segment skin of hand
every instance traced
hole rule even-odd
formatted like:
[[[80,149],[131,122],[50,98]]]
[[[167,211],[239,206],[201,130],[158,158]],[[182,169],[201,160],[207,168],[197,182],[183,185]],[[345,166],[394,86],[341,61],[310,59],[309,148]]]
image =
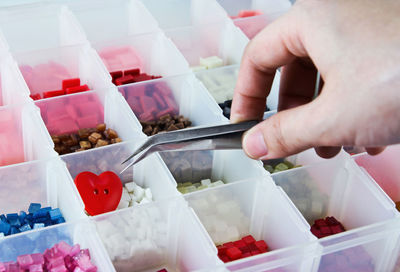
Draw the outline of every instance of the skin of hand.
[[[255,159],[270,159],[284,157],[314,147],[319,155],[326,158],[336,155],[344,145],[363,147],[371,154],[376,154],[383,150],[382,146],[400,143],[400,1],[396,0],[377,1],[373,0],[299,0],[287,13],[260,32],[248,45],[243,56],[232,104],[231,119],[233,123],[247,120],[262,119],[265,104],[277,68],[283,65],[279,98],[278,113],[249,130],[243,138],[243,147],[248,156]],[[315,88],[316,70],[314,66],[318,68],[324,83],[322,89],[316,99],[312,100]]]

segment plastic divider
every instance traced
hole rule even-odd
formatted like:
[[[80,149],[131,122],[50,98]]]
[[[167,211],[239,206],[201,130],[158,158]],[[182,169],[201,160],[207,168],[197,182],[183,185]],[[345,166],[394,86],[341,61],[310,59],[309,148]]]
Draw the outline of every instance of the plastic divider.
[[[121,39],[116,39],[92,44],[102,59],[109,72],[139,68],[141,73],[145,73],[149,75],[160,76],[164,77],[184,74],[190,72],[187,62],[172,42],[161,32],[131,36]]]
[[[90,252],[92,262],[97,266],[99,272],[106,272],[115,271],[97,234],[94,224],[87,220],[82,220],[71,223],[64,224],[20,234],[13,236],[4,238],[0,240],[0,261],[16,261],[17,257],[20,255],[36,253],[42,253],[47,249],[62,241],[63,241],[71,245],[79,243],[82,249],[88,248]]]
[[[70,177],[63,163],[56,158],[54,158],[5,167],[0,168],[1,189],[0,192],[0,214],[17,213],[28,210],[30,203],[39,203],[43,206],[50,206],[54,209],[59,207],[67,222],[78,219],[83,217],[83,204],[79,202],[77,194],[73,189],[69,181]],[[23,195],[23,197],[13,197],[13,193]]]
[[[302,244],[316,240],[309,230],[307,225],[303,223],[299,212],[291,207],[269,177],[251,179],[234,183],[225,186],[208,189],[184,196],[197,215],[214,242],[218,245],[230,241],[235,241],[249,234],[253,235],[256,240],[264,239],[272,252],[261,254],[264,256],[271,254],[276,250]],[[307,265],[302,261],[293,265],[294,268],[305,264],[309,270],[313,264],[313,260],[307,260]],[[239,264],[246,261],[246,259],[233,261],[232,263]]]
[[[3,33],[0,28],[0,54],[4,54],[2,53],[7,52],[9,51],[9,47],[7,41],[6,43],[6,38],[5,38]]]
[[[130,208],[103,215],[97,216],[93,218],[100,236],[117,271],[154,271],[158,269],[165,268],[169,271],[191,271],[202,268],[209,267],[213,267],[219,263],[212,249],[207,242],[207,238],[201,231],[189,209],[187,207],[187,203],[179,198],[159,202],[149,203],[142,206]]]
[[[115,89],[111,88],[68,95],[37,101],[36,104],[41,110],[41,114],[49,134],[52,136],[57,136],[68,133],[77,133],[79,129],[91,128],[95,128],[98,124],[105,123],[107,128],[111,128],[118,133],[118,137],[124,141],[137,138],[138,133],[141,137],[145,136],[140,132],[141,127],[134,115],[130,112],[126,103]]]
[[[158,22],[161,28],[166,29],[177,28],[192,25],[197,25],[218,22],[225,20],[227,20],[227,14],[218,4],[215,0],[165,0],[161,1],[153,0],[142,0],[143,3],[156,19]]]
[[[195,72],[196,77],[201,81],[214,99],[218,103],[222,103],[227,100],[231,100],[233,97],[234,89],[236,85],[239,69],[239,64],[234,64],[236,65],[232,65],[214,69],[207,70],[203,70]],[[270,110],[276,110],[278,105],[278,101],[280,80],[280,72],[277,70],[270,93],[267,98],[267,105]]]
[[[269,174],[265,172],[260,163],[249,158],[240,150],[218,150],[216,151],[187,151],[165,152],[160,153],[169,170],[178,184],[187,182],[198,183],[203,179],[209,179],[213,182],[220,180],[227,184],[249,178],[261,177]]]
[[[29,101],[29,91],[15,61],[13,59],[9,53],[0,53],[0,106],[6,105],[17,104],[21,104]]]
[[[357,228],[393,218],[396,216],[395,208],[387,206],[382,195],[371,185],[372,180],[360,173],[354,165],[349,163],[349,159],[338,158],[327,161],[327,162],[295,169],[273,175],[274,182],[283,188],[293,202],[303,215],[307,221],[311,224],[317,219],[333,216],[339,220],[347,230]]]
[[[246,35],[248,38],[252,38],[266,26],[287,11],[288,11],[291,6],[290,0],[244,0],[217,0],[220,5],[224,8],[232,19],[235,25],[239,27]],[[246,17],[241,17],[239,16],[241,11],[253,11],[257,12],[257,15],[251,16],[245,15]]]
[[[331,160],[331,159],[340,160],[347,160],[350,158],[349,154],[342,149],[334,158],[329,159],[325,159],[319,156],[315,151],[316,150],[312,148],[307,150],[306,150],[295,155],[294,155],[287,157],[287,160],[294,164],[295,165],[303,165],[301,166],[312,165],[327,162]]]
[[[80,77],[81,85],[87,84],[89,89],[98,89],[112,87],[111,77],[106,70],[94,49],[87,45],[78,45],[76,46],[58,47],[45,50],[33,51],[16,54],[14,56],[32,95],[39,94],[46,91],[53,91],[62,89],[62,80]]]
[[[88,39],[92,42],[96,42],[107,41],[138,34],[161,31],[158,24],[150,13],[140,1],[134,0],[118,0],[114,1],[104,0],[88,0],[84,1],[66,0],[62,1],[68,5],[78,19],[86,33]]]
[[[198,66],[199,64],[200,57],[204,57],[217,56],[223,60],[223,65],[239,64],[245,47],[248,43],[248,39],[239,28],[235,27],[231,21],[227,20],[221,22],[205,24],[196,26],[190,26],[182,28],[173,29],[165,31],[167,37],[171,38],[172,40],[191,66]]]
[[[227,122],[221,113],[221,110],[207,93],[207,91],[202,84],[200,84],[193,74],[185,74],[187,75],[176,76],[157,79],[147,82],[142,82],[119,86],[118,89],[127,101],[132,110],[140,121],[148,121],[149,112],[153,118],[159,118],[159,115],[168,114],[180,114],[187,118],[192,122],[192,126],[219,124]],[[174,101],[171,100],[167,109],[159,108],[155,109],[142,106],[139,100],[149,96],[153,91],[172,98]]]
[[[398,207],[398,203],[400,200],[400,188],[398,180],[400,176],[399,165],[397,158],[400,153],[400,145],[388,146],[381,154],[373,156],[369,155],[366,153],[359,154],[352,157],[355,162],[374,179],[379,186],[379,189],[383,190],[390,198],[394,202],[396,202],[396,207]],[[400,268],[400,240],[398,240],[396,247],[392,254],[387,255],[392,257],[389,261],[387,271],[398,271]]]
[[[400,145],[394,145],[386,148],[381,154],[374,156],[369,155],[365,153],[357,155],[353,157],[354,160],[359,166],[364,168],[379,185],[390,197],[394,202],[400,201],[400,165],[397,159],[400,153]]]
[[[358,271],[393,271],[393,262],[388,261],[399,251],[395,251],[395,246],[398,242],[400,229],[399,225],[400,221],[399,222],[398,218],[381,222],[336,236],[329,237],[320,241],[320,244],[324,247],[319,266],[318,271],[343,271],[347,269]]]
[[[389,261],[397,252],[398,248],[394,250],[394,245],[399,242],[400,221],[396,218],[363,227],[356,230],[352,230],[336,236],[329,237],[302,245],[275,251],[265,255],[238,263],[228,263],[222,266],[218,266],[212,269],[205,269],[200,271],[238,271],[242,272],[259,271],[333,271],[397,271],[393,266],[394,263]],[[314,259],[313,268],[297,265],[293,265],[305,259]],[[370,264],[374,264],[374,270],[368,269]],[[368,254],[376,257],[371,259]]]
[[[24,104],[22,105],[4,106],[0,108],[0,136],[1,140],[0,151],[0,166],[8,165],[46,158],[53,157],[55,156],[48,138],[42,136],[45,128],[42,125],[38,109],[33,104]]]
[[[144,160],[143,160],[121,174],[120,172],[127,166],[121,164],[124,160],[128,158],[143,140],[142,138],[128,142],[116,144],[105,147],[83,152],[67,154],[60,157],[67,165],[69,171],[73,179],[81,172],[88,171],[98,175],[106,171],[111,171],[118,175],[123,184],[133,181],[140,186],[146,188],[150,188],[153,196],[153,201],[179,195],[175,188],[175,184],[171,175],[167,170],[165,165],[157,154],[152,155]]]
[[[398,271],[400,266],[400,216],[385,193],[394,201],[400,201],[400,190],[397,185],[399,146],[389,147],[383,154],[373,157],[363,154],[351,157],[343,150],[336,158],[325,161],[309,150],[287,159],[304,167],[272,175],[276,187],[259,162],[251,161],[240,151],[208,151],[153,154],[119,176],[124,184],[133,180],[139,185],[151,189],[155,202],[141,205],[74,222],[84,217],[84,204],[72,180],[82,171],[91,171],[97,174],[106,171],[120,172],[124,167],[121,163],[146,139],[139,121],[146,110],[139,110],[131,97],[156,90],[172,94],[171,110],[190,119],[194,126],[227,123],[211,93],[220,88],[233,89],[238,66],[249,37],[253,36],[264,26],[286,12],[289,7],[286,0],[185,0],[140,0],[94,1],[59,0],[55,3],[25,0],[25,4],[13,3],[0,11],[0,49],[0,188],[0,213],[24,211],[31,201],[60,208],[68,223],[6,237],[0,240],[0,261],[16,260],[17,255],[43,251],[62,240],[88,247],[99,271],[116,271],[103,245],[112,250],[119,246],[126,252],[130,261],[120,261],[123,255],[116,258],[114,263],[118,271],[132,271],[131,264],[137,264],[134,270],[164,268],[173,271],[329,271]],[[99,52],[106,46],[134,46],[142,58],[143,72],[164,76],[160,79],[116,87],[112,85],[110,75],[97,52],[90,46],[88,39]],[[124,142],[58,157],[49,133],[63,133],[93,125],[101,121],[118,132]],[[218,258],[213,241],[221,242],[222,235],[234,232],[232,227],[237,227],[239,234],[252,234],[270,244],[271,252],[224,264]],[[64,71],[71,77],[80,77],[83,84],[88,84],[92,91],[32,102],[28,95],[60,89]],[[341,221],[348,231],[318,240],[311,233],[307,222],[332,214]],[[223,179],[229,184],[181,196],[176,189],[176,181],[198,181],[202,178]],[[200,58],[213,55],[221,57],[227,66],[191,73],[187,64],[197,65]],[[28,67],[57,62],[65,67],[42,72],[44,77],[32,79]],[[278,71],[267,104],[272,111],[278,108]],[[229,20],[227,14],[236,15],[242,9],[262,10],[263,15]],[[200,211],[208,205],[211,216],[205,216]],[[214,230],[226,225],[229,230],[215,234]],[[170,163],[178,166],[174,171]]]
[[[309,244],[292,247],[274,251],[270,253],[250,258],[239,263],[229,263],[225,264],[227,271],[246,272],[259,271],[268,272],[301,271],[307,272],[308,271],[315,271],[315,267],[318,267],[316,252],[321,252],[322,248],[318,244],[312,243],[307,243]]]
[[[85,43],[87,42],[86,38],[76,19],[68,9],[67,7],[54,3],[37,3],[35,4],[3,8],[0,12],[0,26],[6,39],[11,52],[33,51],[48,48],[59,47]]]
[[[349,159],[343,158],[339,156],[326,162],[291,170],[273,175],[273,178],[277,185],[281,186],[309,223],[312,224],[314,220],[324,218],[327,216],[333,216],[340,221],[348,232],[341,233],[333,236],[321,239],[321,244],[327,239],[336,239],[332,237],[346,237],[347,233],[356,233],[360,228],[387,220],[393,219],[398,216],[393,206],[388,203],[384,194],[373,186],[373,181],[361,172],[359,168]],[[369,271],[369,269],[377,269],[383,261],[382,256],[372,251],[367,253],[362,249],[353,248],[349,252],[341,253],[337,260],[328,260],[323,258],[321,261],[322,271],[331,271],[327,269],[347,269],[354,266],[359,268],[363,271]],[[351,241],[346,238],[336,238],[341,241],[345,241],[349,243],[350,247],[354,247]],[[344,258],[345,260],[340,263],[339,258]],[[364,259],[359,262],[362,257]],[[383,271],[379,269],[375,271]]]

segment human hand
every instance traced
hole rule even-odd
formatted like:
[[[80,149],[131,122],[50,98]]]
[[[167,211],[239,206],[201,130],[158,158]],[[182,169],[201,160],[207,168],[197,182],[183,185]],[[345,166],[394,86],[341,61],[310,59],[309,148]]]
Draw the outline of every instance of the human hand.
[[[374,0],[299,0],[288,13],[268,26],[251,41],[245,50],[234,95],[230,121],[235,122],[262,118],[266,100],[277,68],[286,65],[282,72],[279,99],[278,113],[252,128],[243,139],[244,150],[251,157],[257,159],[269,159],[283,157],[314,147],[320,156],[329,157],[336,155],[342,145],[364,147],[372,154],[379,153],[384,145],[400,143],[400,15],[400,1],[396,0],[378,1]],[[319,96],[313,101],[316,73],[314,65],[318,68],[325,83]]]

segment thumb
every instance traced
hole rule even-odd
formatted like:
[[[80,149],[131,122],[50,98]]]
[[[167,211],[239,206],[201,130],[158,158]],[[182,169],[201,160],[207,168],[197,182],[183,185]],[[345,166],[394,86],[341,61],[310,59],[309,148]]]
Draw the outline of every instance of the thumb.
[[[331,125],[329,123],[330,118],[325,118],[322,116],[330,116],[325,107],[319,106],[318,98],[310,103],[290,109],[279,112],[255,126],[246,133],[243,138],[243,146],[244,150],[249,157],[262,160],[285,157],[305,150],[315,146],[320,146],[331,145],[334,139],[329,139],[331,133],[329,133]]]

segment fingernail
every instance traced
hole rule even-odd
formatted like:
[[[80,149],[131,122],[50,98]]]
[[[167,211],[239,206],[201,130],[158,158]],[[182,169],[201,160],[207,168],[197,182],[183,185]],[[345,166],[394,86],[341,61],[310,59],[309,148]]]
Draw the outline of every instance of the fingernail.
[[[262,132],[258,130],[255,131],[246,133],[243,140],[243,147],[246,153],[251,157],[257,159],[259,159],[267,155],[268,151],[264,139]]]

